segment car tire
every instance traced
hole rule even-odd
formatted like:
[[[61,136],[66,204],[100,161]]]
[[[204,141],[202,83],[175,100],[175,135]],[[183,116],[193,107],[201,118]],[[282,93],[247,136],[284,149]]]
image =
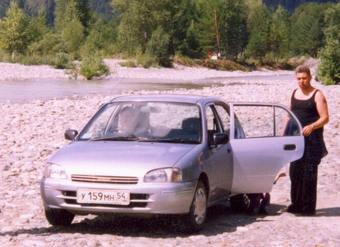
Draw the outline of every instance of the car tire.
[[[75,216],[75,215],[65,210],[61,209],[52,209],[49,208],[45,209],[45,214],[46,218],[51,225],[56,226],[67,226],[71,225],[72,222]]]
[[[249,200],[245,194],[238,194],[229,198],[230,206],[233,211],[240,212],[246,212],[244,211],[248,208]]]
[[[202,230],[204,224],[206,219],[207,213],[207,196],[206,189],[203,183],[204,182],[199,181],[198,182],[190,208],[189,214],[187,216],[187,221],[189,229],[189,231],[193,232],[197,232],[201,230]]]

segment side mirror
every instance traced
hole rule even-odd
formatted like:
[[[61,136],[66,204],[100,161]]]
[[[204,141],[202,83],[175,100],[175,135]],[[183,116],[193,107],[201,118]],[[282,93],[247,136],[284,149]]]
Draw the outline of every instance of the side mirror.
[[[65,131],[64,136],[64,137],[66,140],[70,140],[70,141],[74,140],[74,138],[78,135],[78,131],[77,130],[73,130],[69,129]]]
[[[216,145],[223,144],[227,144],[229,141],[229,137],[228,133],[214,133],[213,135],[211,148],[215,148],[218,146]]]

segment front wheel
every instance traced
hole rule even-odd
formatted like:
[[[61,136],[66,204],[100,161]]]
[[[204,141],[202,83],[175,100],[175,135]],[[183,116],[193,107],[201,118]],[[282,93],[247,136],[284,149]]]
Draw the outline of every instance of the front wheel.
[[[63,209],[57,209],[45,208],[45,214],[46,218],[51,225],[56,226],[67,226],[71,225],[72,222],[75,216],[75,215]]]
[[[188,215],[187,214],[187,219],[188,225],[191,231],[196,232],[202,230],[204,224],[206,219],[207,211],[207,198],[206,189],[204,185],[201,181],[198,181],[198,182],[193,199],[192,203],[190,207],[190,211]]]

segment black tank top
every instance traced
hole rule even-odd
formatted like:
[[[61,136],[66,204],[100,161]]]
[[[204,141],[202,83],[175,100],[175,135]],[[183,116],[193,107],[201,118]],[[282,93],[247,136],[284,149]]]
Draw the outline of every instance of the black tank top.
[[[323,139],[323,127],[313,130],[309,136],[305,136],[305,147],[304,156],[307,160],[306,162],[311,165],[318,165],[323,157],[327,155],[328,152]],[[319,119],[319,115],[317,111],[315,100],[315,96],[318,90],[316,90],[310,98],[306,100],[299,100],[295,98],[295,94],[296,90],[294,90],[291,100],[291,109],[295,115],[296,115],[300,122],[303,127],[307,125],[311,124]]]
[[[317,110],[315,100],[315,96],[318,90],[316,90],[310,98],[306,100],[300,100],[295,98],[295,95],[296,89],[295,89],[292,96],[291,101],[291,109],[295,115],[296,115],[300,122],[303,127],[312,123],[318,120],[320,116]]]

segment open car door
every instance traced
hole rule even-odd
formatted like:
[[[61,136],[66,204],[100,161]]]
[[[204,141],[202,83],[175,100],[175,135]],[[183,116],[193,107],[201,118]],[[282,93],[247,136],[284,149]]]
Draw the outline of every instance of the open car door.
[[[286,107],[280,104],[256,103],[230,103],[230,112],[231,118],[230,125],[230,139],[231,151],[233,155],[233,179],[231,192],[234,194],[245,193],[253,193],[270,192],[272,188],[274,180],[282,168],[287,164],[302,157],[304,149],[304,138],[302,134],[302,128],[299,122],[293,113]],[[286,124],[289,119],[289,132]]]

